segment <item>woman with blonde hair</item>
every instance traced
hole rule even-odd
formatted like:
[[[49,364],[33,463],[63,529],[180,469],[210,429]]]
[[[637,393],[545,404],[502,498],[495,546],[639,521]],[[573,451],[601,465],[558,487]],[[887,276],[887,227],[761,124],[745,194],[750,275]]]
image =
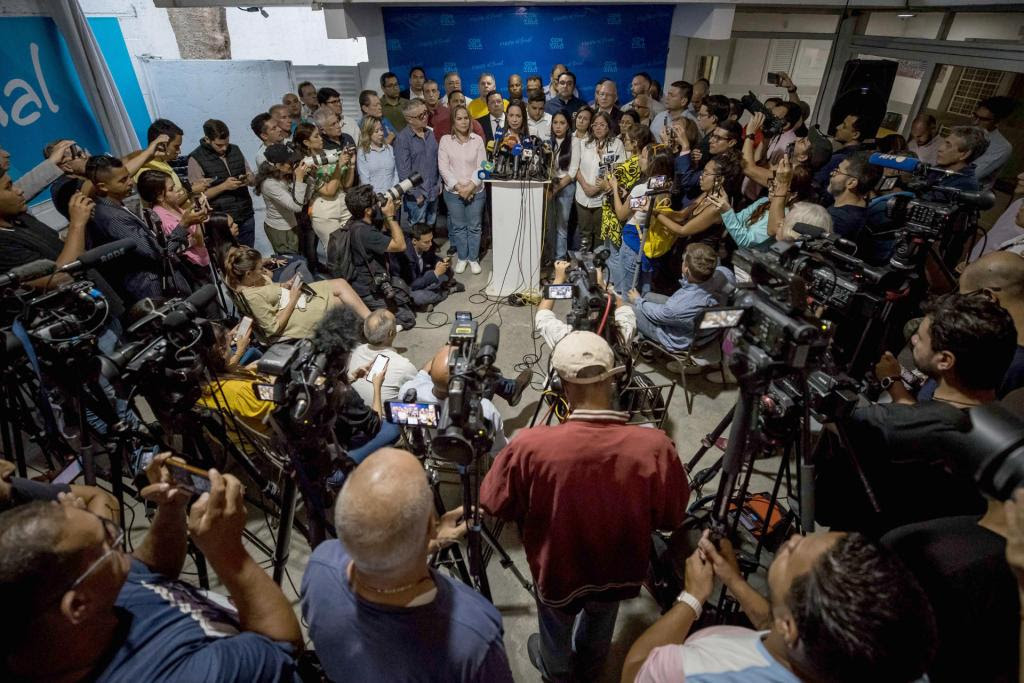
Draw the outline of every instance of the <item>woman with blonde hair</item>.
[[[252,247],[238,247],[230,251],[225,260],[225,282],[245,303],[251,312],[255,323],[273,340],[285,339],[308,338],[328,308],[345,303],[362,318],[368,317],[370,311],[345,279],[336,279],[305,283],[299,274],[287,282],[274,283],[272,272],[266,268],[262,255]]]
[[[367,116],[362,120],[356,156],[356,164],[360,184],[370,184],[376,193],[383,193],[399,182],[393,147],[386,142],[387,133],[380,118],[373,116]]]

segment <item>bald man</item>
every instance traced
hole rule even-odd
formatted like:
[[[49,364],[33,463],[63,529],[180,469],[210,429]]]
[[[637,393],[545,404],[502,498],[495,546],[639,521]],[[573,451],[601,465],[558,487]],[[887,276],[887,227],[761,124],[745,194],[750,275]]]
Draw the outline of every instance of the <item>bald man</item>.
[[[330,680],[376,680],[513,681],[503,643],[502,620],[496,608],[478,592],[435,571],[428,563],[428,554],[440,544],[454,541],[465,526],[456,524],[461,508],[436,518],[432,493],[420,462],[407,451],[388,448],[374,452],[353,471],[337,499],[334,517],[338,538],[319,544],[310,559],[302,581],[302,612],[321,663]]]
[[[998,251],[986,254],[966,267],[960,278],[960,293],[984,291],[997,301],[1011,316],[1017,331],[1017,348],[1012,361],[997,392],[997,396],[1001,398],[1014,389],[1024,386],[1024,257],[1014,253]]]

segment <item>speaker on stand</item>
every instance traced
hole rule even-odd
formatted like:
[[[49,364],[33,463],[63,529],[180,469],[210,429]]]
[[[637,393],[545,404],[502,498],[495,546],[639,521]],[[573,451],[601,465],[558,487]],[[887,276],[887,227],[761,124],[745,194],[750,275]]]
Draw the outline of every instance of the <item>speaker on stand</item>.
[[[889,98],[899,65],[898,61],[888,60],[871,60],[853,59],[845,64],[836,99],[830,111],[828,134],[833,136],[837,126],[848,115],[854,113],[869,122],[864,138],[873,138],[886,113]]]

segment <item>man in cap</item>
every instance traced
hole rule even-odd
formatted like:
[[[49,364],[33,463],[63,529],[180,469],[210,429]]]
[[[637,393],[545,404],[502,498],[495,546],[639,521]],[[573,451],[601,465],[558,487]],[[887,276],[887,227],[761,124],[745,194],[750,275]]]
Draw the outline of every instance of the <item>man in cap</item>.
[[[555,346],[550,363],[560,379],[571,413],[566,423],[523,430],[499,453],[481,486],[480,503],[489,514],[517,523],[536,586],[540,633],[531,636],[528,643],[529,658],[547,680],[596,680],[612,637],[619,601],[636,596],[647,573],[651,532],[659,528],[675,528],[683,519],[689,495],[688,484],[673,442],[660,430],[625,424],[629,415],[612,409],[616,376],[623,372],[606,340],[591,332],[573,331]]]

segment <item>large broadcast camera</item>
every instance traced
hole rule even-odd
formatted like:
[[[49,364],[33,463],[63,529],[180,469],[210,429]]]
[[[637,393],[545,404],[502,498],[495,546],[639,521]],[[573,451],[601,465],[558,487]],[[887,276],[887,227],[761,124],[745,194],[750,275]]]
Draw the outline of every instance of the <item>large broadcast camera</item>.
[[[965,245],[978,231],[978,219],[981,211],[991,208],[995,201],[994,194],[989,190],[969,191],[941,185],[943,179],[961,174],[925,164],[914,158],[900,155],[875,153],[869,159],[871,164],[912,175],[904,184],[911,194],[897,194],[888,200],[886,207],[887,218],[897,230],[897,242],[889,263],[894,268],[911,271],[921,266],[934,245],[938,250],[939,261],[949,268],[954,268],[963,254]]]
[[[499,328],[493,324],[485,325],[479,345],[477,341],[477,324],[468,312],[458,312],[450,331],[449,378],[447,402],[431,445],[436,457],[464,466],[468,465],[490,449],[493,439],[493,427],[483,415],[481,400],[493,398],[496,383],[501,377],[501,371],[494,366],[500,338]]]
[[[521,139],[514,133],[505,134],[504,130],[499,130],[492,141],[487,144],[488,156],[478,174],[478,179],[483,180],[490,178],[503,180],[546,181],[550,176],[552,150],[549,143],[541,140],[538,136],[527,136]]]
[[[274,417],[291,427],[310,429],[323,426],[321,420],[328,415],[333,419],[336,393],[336,383],[329,380],[325,372],[327,368],[327,355],[317,351],[310,340],[303,340],[291,343],[279,343],[270,347],[257,363],[259,373],[276,378],[271,384],[255,383],[253,389],[258,399],[275,403]]]

